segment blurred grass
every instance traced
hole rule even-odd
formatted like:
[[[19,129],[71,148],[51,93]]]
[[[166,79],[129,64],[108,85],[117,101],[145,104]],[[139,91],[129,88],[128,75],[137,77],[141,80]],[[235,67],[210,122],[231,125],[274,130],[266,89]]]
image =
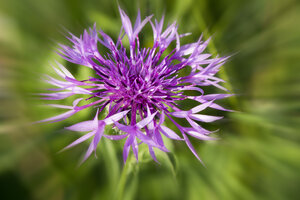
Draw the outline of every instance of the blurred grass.
[[[60,154],[56,153],[79,135],[61,129],[66,126],[80,120],[89,118],[93,113],[89,110],[64,122],[34,126],[27,125],[33,121],[53,115],[61,111],[39,106],[46,103],[35,98],[30,94],[43,91],[47,86],[39,81],[40,73],[53,73],[48,64],[54,60],[62,61],[54,52],[57,42],[66,43],[64,27],[77,35],[94,22],[115,39],[119,33],[120,22],[116,1],[76,0],[53,0],[49,1],[29,0],[0,0],[0,175],[1,199],[144,199],[230,199],[299,199],[300,172],[300,102],[300,68],[299,64],[300,52],[300,26],[297,25],[300,18],[300,2],[295,0],[261,0],[245,1],[235,0],[141,1],[118,1],[122,8],[126,10],[131,18],[135,18],[137,9],[140,8],[143,16],[153,13],[159,18],[165,12],[167,24],[177,19],[180,33],[192,32],[183,42],[196,41],[203,31],[205,39],[214,35],[208,50],[215,55],[234,55],[224,67],[220,75],[226,78],[236,97],[222,102],[239,111],[234,113],[215,113],[225,115],[225,119],[213,125],[212,129],[220,128],[219,136],[220,140],[212,142],[192,141],[207,167],[202,166],[182,142],[167,143],[173,153],[167,155],[159,153],[160,166],[150,160],[145,147],[141,147],[140,160],[138,164],[131,159],[125,168],[122,162],[122,142],[101,141],[97,159],[91,158],[80,168],[75,167],[87,145],[86,143]],[[79,78],[91,73],[86,69],[65,63]],[[144,33],[143,38],[145,44],[150,41],[151,33]]]

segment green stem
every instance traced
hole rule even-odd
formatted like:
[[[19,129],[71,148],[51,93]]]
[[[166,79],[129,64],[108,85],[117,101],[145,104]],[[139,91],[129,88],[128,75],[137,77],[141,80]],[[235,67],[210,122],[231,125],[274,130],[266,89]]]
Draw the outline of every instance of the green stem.
[[[124,195],[123,196],[127,180],[128,170],[130,164],[129,162],[129,158],[125,164],[124,164],[121,174],[119,182],[117,188],[117,192],[115,194],[115,198],[112,199],[118,200],[122,200]]]

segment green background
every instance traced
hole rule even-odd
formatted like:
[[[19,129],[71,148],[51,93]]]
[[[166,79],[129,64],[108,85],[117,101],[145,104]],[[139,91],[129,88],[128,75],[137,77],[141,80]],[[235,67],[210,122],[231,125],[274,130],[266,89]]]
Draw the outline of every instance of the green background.
[[[68,151],[58,154],[56,153],[80,135],[62,128],[94,116],[94,110],[87,110],[63,122],[31,126],[31,122],[60,113],[60,110],[43,106],[48,102],[39,100],[32,94],[43,91],[50,86],[40,82],[41,73],[54,74],[49,64],[56,59],[66,65],[79,80],[93,74],[86,68],[66,63],[55,54],[57,42],[67,43],[65,37],[66,29],[77,35],[94,23],[115,39],[118,35],[121,23],[118,11],[118,3],[114,1],[88,0],[0,0],[0,199],[7,200],[40,199],[44,200],[77,199],[145,199],[189,199],[193,200],[204,199],[229,199],[299,199],[300,189],[300,100],[300,3],[296,0],[217,0],[119,1],[120,5],[134,21],[139,7],[143,16],[154,14],[157,19],[165,13],[167,25],[175,20],[179,23],[179,33],[191,32],[193,34],[182,42],[195,42],[203,31],[205,39],[212,35],[213,39],[209,46],[209,51],[215,55],[233,55],[219,75],[227,80],[226,86],[238,96],[219,102],[239,112],[231,113],[210,111],[210,114],[226,115],[224,119],[211,125],[210,129],[221,129],[217,134],[220,140],[212,142],[192,141],[206,167],[199,163],[183,142],[167,143],[172,153],[158,155],[161,165],[152,161],[144,148],[140,153],[141,161],[137,164],[132,157],[124,168],[122,158],[122,142],[113,142],[103,139],[98,150],[98,160],[93,156],[80,167],[76,167],[89,143],[82,144]],[[149,25],[141,38],[144,45],[151,44],[151,34]],[[62,103],[71,103],[69,99]]]

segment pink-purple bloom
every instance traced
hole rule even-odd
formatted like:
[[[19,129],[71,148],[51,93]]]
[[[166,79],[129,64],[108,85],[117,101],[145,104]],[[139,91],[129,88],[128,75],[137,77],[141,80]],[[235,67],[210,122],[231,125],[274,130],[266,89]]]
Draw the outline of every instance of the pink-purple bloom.
[[[220,83],[225,81],[215,76],[228,57],[220,57],[212,58],[212,54],[204,53],[210,39],[203,41],[201,36],[196,43],[181,45],[180,39],[189,34],[178,34],[176,22],[163,29],[164,18],[152,21],[152,16],[147,17],[142,21],[139,12],[134,25],[124,11],[120,9],[122,25],[119,37],[116,42],[101,30],[97,30],[95,25],[78,38],[70,33],[69,39],[73,46],[60,45],[58,53],[61,57],[70,62],[88,67],[94,70],[94,77],[88,77],[84,80],[77,80],[64,66],[57,62],[57,67],[51,66],[60,77],[60,80],[47,75],[45,81],[55,86],[50,93],[41,93],[43,99],[52,100],[58,100],[76,96],[72,106],[53,104],[48,105],[68,110],[64,113],[38,122],[55,122],[63,120],[89,107],[95,108],[96,114],[93,120],[83,121],[66,128],[71,131],[88,132],[65,148],[70,148],[91,138],[91,142],[83,160],[84,161],[95,151],[102,138],[113,140],[125,140],[123,151],[123,158],[125,163],[131,148],[138,161],[138,149],[141,144],[146,144],[153,159],[157,161],[154,150],[155,148],[168,153],[162,136],[174,140],[183,140],[195,156],[201,161],[191,143],[189,137],[193,137],[202,140],[211,140],[216,139],[208,135],[212,132],[205,129],[197,122],[210,123],[223,117],[198,114],[205,109],[211,108],[225,111],[229,111],[214,102],[217,100],[231,96],[231,94],[206,94],[203,86],[213,86],[222,90],[227,91]],[[153,46],[144,48],[140,47],[139,34],[147,23],[151,25],[153,32]],[[180,105],[189,99],[200,104],[188,110],[183,110]],[[116,134],[109,134],[105,132],[105,126],[112,126],[120,131]],[[188,122],[189,126],[184,126],[176,122],[176,118]],[[104,46],[108,52],[100,54],[98,50],[99,45]],[[184,76],[178,75],[184,68],[188,68],[189,74]],[[124,47],[124,36],[129,39],[129,50]],[[165,125],[165,119],[174,124],[175,130]],[[170,44],[176,45],[175,49],[170,49]],[[100,113],[104,113],[103,117],[99,120]],[[89,99],[89,103],[84,103]]]

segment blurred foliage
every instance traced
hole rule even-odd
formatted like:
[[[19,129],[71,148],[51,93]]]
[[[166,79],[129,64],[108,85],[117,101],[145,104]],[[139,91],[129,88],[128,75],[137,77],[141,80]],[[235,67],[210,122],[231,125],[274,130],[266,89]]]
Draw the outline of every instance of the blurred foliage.
[[[219,76],[227,80],[227,85],[237,96],[224,101],[221,104],[239,111],[232,113],[209,112],[224,115],[225,119],[213,125],[212,129],[220,129],[218,136],[221,140],[210,142],[192,141],[206,166],[200,164],[183,142],[174,142],[166,141],[173,153],[167,154],[158,153],[159,165],[150,159],[145,147],[141,147],[140,155],[141,161],[137,164],[132,157],[124,167],[122,160],[122,142],[113,142],[103,139],[98,152],[98,159],[91,158],[79,168],[77,163],[87,147],[86,143],[60,154],[55,153],[79,136],[62,129],[63,127],[92,116],[92,109],[60,123],[31,126],[30,122],[57,114],[60,110],[41,106],[47,102],[39,100],[31,94],[45,90],[48,86],[39,80],[42,73],[52,73],[49,63],[56,60],[63,62],[77,77],[84,77],[91,73],[88,69],[65,63],[55,53],[57,42],[66,43],[65,35],[66,29],[77,35],[95,22],[106,32],[116,38],[121,24],[118,12],[118,3],[114,1],[88,0],[84,1],[76,0],[0,0],[0,150],[0,187],[1,199],[73,199],[173,199],[188,199],[192,200],[205,199],[298,199],[300,182],[300,76],[300,25],[300,2],[296,0],[254,0],[250,1],[236,0],[170,0],[118,1],[121,6],[133,20],[139,7],[143,16],[153,13],[159,19],[164,13],[168,24],[177,19],[180,33],[190,32],[193,34],[182,41],[189,42],[197,40],[203,31],[205,39],[214,35],[208,50],[215,55],[233,55],[230,62],[225,65]],[[142,36],[145,46],[151,42],[151,32]]]

